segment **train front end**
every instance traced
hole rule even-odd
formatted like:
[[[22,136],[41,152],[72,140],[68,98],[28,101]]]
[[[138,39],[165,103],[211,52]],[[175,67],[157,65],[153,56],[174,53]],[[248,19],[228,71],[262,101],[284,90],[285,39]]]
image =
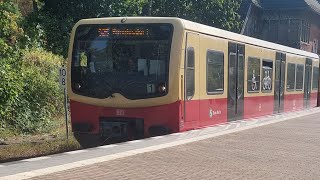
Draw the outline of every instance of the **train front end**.
[[[72,32],[69,51],[68,68],[68,93],[70,101],[72,129],[76,138],[82,146],[91,146],[107,142],[116,142],[135,139],[178,131],[181,106],[179,102],[179,61],[181,53],[175,53],[182,45],[180,40],[183,29],[179,20],[175,19],[157,18],[99,18],[79,21],[74,27]]]

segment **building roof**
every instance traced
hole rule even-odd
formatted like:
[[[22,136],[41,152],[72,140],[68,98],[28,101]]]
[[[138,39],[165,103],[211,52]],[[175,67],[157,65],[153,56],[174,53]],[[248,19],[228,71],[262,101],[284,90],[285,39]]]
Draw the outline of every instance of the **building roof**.
[[[261,7],[261,0],[252,0],[252,3],[258,7],[262,8]]]
[[[305,0],[305,1],[309,6],[311,8],[318,14],[320,15],[320,2],[319,4],[320,1],[314,0]]]
[[[260,7],[265,10],[281,10],[300,9],[309,9],[320,15],[320,3],[316,0],[244,0],[243,3],[243,7],[248,7],[247,3],[253,3],[255,6]]]

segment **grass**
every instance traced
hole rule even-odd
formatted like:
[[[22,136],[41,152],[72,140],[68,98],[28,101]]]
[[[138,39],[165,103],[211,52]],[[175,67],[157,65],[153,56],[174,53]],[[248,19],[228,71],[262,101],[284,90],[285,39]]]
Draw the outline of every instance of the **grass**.
[[[49,140],[41,142],[32,142],[16,144],[9,145],[1,147],[0,148],[0,163],[30,158],[48,155],[53,154],[70,151],[74,150],[81,149],[81,148],[77,141],[71,136],[69,140],[63,139]]]
[[[15,133],[9,130],[4,128],[0,128],[0,143],[5,140],[9,137],[11,137],[15,136]]]
[[[7,129],[0,129],[0,163],[14,161],[23,159],[36,157],[54,154],[80,149],[82,148],[72,135],[69,135],[69,140],[66,140],[66,134],[64,117],[56,118],[55,122],[55,128],[51,132],[28,135],[17,134]],[[70,124],[69,122],[69,134],[72,134]],[[1,145],[6,144],[8,145]]]

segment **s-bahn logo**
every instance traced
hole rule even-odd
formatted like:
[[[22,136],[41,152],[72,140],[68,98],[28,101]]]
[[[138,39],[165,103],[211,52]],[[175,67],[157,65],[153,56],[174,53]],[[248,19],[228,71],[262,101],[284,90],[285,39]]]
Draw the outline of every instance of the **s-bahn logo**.
[[[213,116],[217,115],[221,115],[221,111],[219,110],[215,110],[217,111],[212,110],[212,108],[209,108],[209,114],[210,120]]]

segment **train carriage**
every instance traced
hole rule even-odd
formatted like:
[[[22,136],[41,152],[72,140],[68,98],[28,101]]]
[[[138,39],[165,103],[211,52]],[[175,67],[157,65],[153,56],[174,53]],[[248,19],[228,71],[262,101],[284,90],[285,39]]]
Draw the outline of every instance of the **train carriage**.
[[[68,94],[70,99],[72,128],[75,136],[84,147],[105,142],[110,140],[121,141],[196,129],[242,119],[246,119],[278,113],[308,109],[316,106],[319,90],[318,86],[319,76],[319,57],[315,54],[256,39],[177,18],[133,17],[117,18],[102,18],[81,20],[74,26],[71,37],[69,53],[68,69]]]

